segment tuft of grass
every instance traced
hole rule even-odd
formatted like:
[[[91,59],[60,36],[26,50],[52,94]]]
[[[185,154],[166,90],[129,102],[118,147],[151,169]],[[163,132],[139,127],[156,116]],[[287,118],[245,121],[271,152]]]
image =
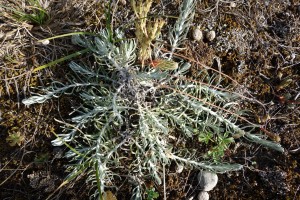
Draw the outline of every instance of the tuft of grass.
[[[172,66],[177,63],[176,67],[166,67],[154,68],[150,66],[144,67],[137,63],[137,43],[140,39],[126,39],[125,34],[119,30],[115,30],[113,34],[104,29],[96,36],[73,35],[73,42],[94,54],[95,63],[93,66],[71,62],[69,66],[73,73],[67,76],[67,81],[63,83],[56,81],[52,82],[50,86],[42,88],[42,92],[22,101],[26,105],[41,103],[53,98],[57,98],[63,95],[73,95],[81,98],[81,105],[73,110],[74,116],[68,121],[62,122],[62,131],[52,143],[55,146],[66,145],[69,150],[65,155],[73,164],[68,166],[69,175],[66,180],[61,186],[73,180],[80,174],[84,173],[88,176],[87,181],[93,184],[95,190],[91,197],[101,199],[105,189],[114,186],[116,179],[122,176],[131,180],[135,185],[131,199],[141,199],[146,198],[145,192],[146,188],[144,184],[145,180],[152,179],[158,184],[162,184],[163,169],[174,162],[183,166],[209,170],[221,173],[229,171],[242,169],[242,165],[220,162],[221,157],[237,135],[283,152],[283,148],[279,144],[263,139],[261,135],[254,135],[251,131],[258,126],[244,119],[239,109],[240,96],[230,92],[221,85],[222,78],[218,75],[203,75],[201,80],[192,80],[186,77],[191,65],[185,58],[172,61]],[[172,47],[171,52],[175,52],[176,48],[184,39],[191,20],[191,16],[186,16],[183,12],[193,13],[194,0],[184,0],[180,15],[172,30],[169,40]],[[179,135],[184,142],[197,138],[194,142],[199,146],[214,142],[215,146],[209,151],[200,153],[191,147],[180,147],[174,145]],[[160,53],[159,57],[174,59],[171,53]],[[111,35],[115,37],[112,41]],[[239,123],[240,119],[244,123]]]
[[[23,21],[31,23],[35,25],[42,25],[46,23],[50,18],[50,17],[47,11],[43,6],[39,0],[29,0],[27,1],[28,5],[25,9],[8,7],[1,5],[0,6],[12,12],[12,16],[18,20],[21,21]]]

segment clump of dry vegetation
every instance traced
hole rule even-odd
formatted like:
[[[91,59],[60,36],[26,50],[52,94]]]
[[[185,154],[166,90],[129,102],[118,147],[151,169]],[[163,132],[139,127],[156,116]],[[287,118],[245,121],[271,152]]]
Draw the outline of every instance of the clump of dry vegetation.
[[[136,32],[136,37],[140,45],[139,54],[139,58],[142,62],[142,65],[144,65],[144,61],[152,57],[151,56],[152,51],[150,46],[152,41],[158,37],[160,33],[161,29],[165,23],[166,22],[162,19],[156,18],[152,23],[150,20],[148,14],[150,10],[152,4],[152,0],[147,0],[143,1],[141,0],[135,1],[137,0],[131,0],[131,2],[132,8],[137,18],[135,25],[136,29],[135,34]]]

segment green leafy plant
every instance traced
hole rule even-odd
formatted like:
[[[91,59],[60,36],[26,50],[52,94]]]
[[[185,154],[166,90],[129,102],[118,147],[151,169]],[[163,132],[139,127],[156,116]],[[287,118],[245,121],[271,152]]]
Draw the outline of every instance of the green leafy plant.
[[[207,144],[210,142],[213,142],[213,133],[209,132],[206,133],[202,132],[203,133],[199,133],[198,141],[199,139],[199,141],[204,143]]]
[[[8,134],[10,135],[6,138],[6,142],[8,142],[11,147],[12,145],[12,147],[17,145],[20,146],[23,142],[25,139],[26,138],[22,135],[21,134],[19,131],[17,131],[18,128],[16,127],[11,130],[13,132]]]
[[[73,73],[66,75],[67,81],[63,83],[54,80],[48,87],[42,88],[42,92],[23,100],[24,105],[43,103],[47,100],[65,95],[77,96],[81,101],[81,105],[73,110],[75,116],[68,121],[62,122],[62,132],[58,134],[54,133],[58,138],[51,142],[56,146],[66,145],[69,149],[65,156],[74,164],[68,166],[69,175],[62,185],[74,179],[80,174],[84,173],[88,175],[87,181],[94,185],[95,191],[90,198],[101,198],[103,190],[114,185],[114,179],[121,176],[128,178],[136,185],[131,199],[143,199],[145,189],[144,180],[152,179],[158,184],[162,183],[162,170],[173,162],[189,167],[200,169],[205,169],[221,173],[233,170],[240,170],[243,165],[217,162],[213,162],[205,159],[205,153],[217,160],[233,141],[233,136],[245,137],[249,140],[283,151],[280,145],[264,139],[259,135],[254,135],[248,131],[258,126],[248,121],[239,124],[238,121],[243,119],[238,107],[240,96],[222,87],[220,76],[207,74],[197,81],[188,78],[187,74],[191,65],[187,60],[181,59],[176,60],[168,53],[156,52],[157,57],[163,60],[172,59],[178,66],[163,70],[151,67],[142,67],[137,61],[137,43],[135,39],[127,39],[122,31],[114,30],[115,39],[111,40],[111,31],[103,30],[96,36],[73,35],[72,42],[86,49],[94,55],[95,65],[91,66],[81,63],[71,62],[69,66]],[[170,42],[174,51],[185,37],[191,18],[181,14],[174,27],[170,32]],[[177,147],[173,145],[178,135],[185,140],[199,137],[199,142],[207,143],[212,140],[216,143],[211,152],[204,152],[196,155],[194,149],[187,147]],[[185,0],[179,11],[192,13],[195,1]],[[152,199],[156,195],[152,193]]]
[[[147,198],[145,199],[149,200],[153,200],[158,198],[159,196],[159,195],[155,190],[154,188],[151,188],[146,190],[147,196],[146,194]]]
[[[233,137],[230,137],[228,133],[224,133],[224,135],[218,135],[215,141],[216,145],[211,148],[212,149],[207,152],[207,157],[208,157],[212,158],[215,163],[219,163],[221,158],[224,156],[224,152],[228,149],[230,144],[234,142],[234,141]]]

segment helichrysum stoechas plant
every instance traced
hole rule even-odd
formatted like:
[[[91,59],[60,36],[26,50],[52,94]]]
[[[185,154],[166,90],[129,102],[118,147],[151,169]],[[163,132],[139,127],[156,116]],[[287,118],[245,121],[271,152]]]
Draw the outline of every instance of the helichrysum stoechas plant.
[[[38,103],[42,103],[54,97],[69,94],[78,96],[81,100],[81,105],[73,110],[77,115],[70,119],[70,123],[63,123],[64,133],[57,134],[57,138],[52,143],[57,146],[66,145],[71,149],[66,153],[66,157],[71,159],[73,164],[69,166],[70,173],[68,181],[80,174],[86,173],[90,182],[94,184],[96,189],[92,197],[97,198],[101,195],[105,188],[114,186],[114,179],[123,176],[135,182],[132,199],[142,199],[145,193],[144,180],[153,179],[161,185],[163,168],[169,166],[172,161],[181,165],[221,172],[241,169],[242,165],[213,162],[209,160],[204,160],[205,155],[210,156],[216,161],[233,140],[234,135],[245,136],[249,139],[272,147],[282,152],[280,145],[268,141],[245,131],[251,124],[244,126],[236,124],[239,117],[238,108],[238,96],[221,90],[220,79],[214,76],[208,77],[209,81],[205,83],[201,80],[194,81],[185,77],[191,65],[183,60],[179,62],[159,60],[153,63],[158,68],[142,68],[136,64],[136,51],[137,47],[135,39],[125,39],[124,34],[117,30],[115,34],[117,43],[111,43],[108,31],[104,30],[96,37],[74,36],[73,42],[90,50],[94,55],[97,65],[91,66],[71,62],[70,67],[74,73],[68,79],[68,83],[53,82],[49,87],[43,89],[43,94],[32,96],[22,102],[27,105]],[[204,156],[200,157],[192,149],[175,147],[173,145],[178,135],[184,140],[195,137],[203,144],[214,139],[221,147],[216,147],[214,152],[203,152]],[[175,49],[178,43],[175,36],[171,41]],[[179,26],[175,25],[174,29],[186,31]],[[180,17],[176,24],[185,19]],[[183,25],[186,29],[188,25],[184,21]],[[166,55],[161,54],[161,58],[166,58]],[[191,1],[186,0],[183,4]]]

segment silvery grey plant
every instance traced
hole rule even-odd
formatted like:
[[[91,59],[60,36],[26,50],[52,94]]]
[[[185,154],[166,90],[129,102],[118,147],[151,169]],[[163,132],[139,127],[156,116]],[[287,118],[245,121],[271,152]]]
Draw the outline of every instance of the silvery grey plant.
[[[70,148],[66,155],[74,164],[69,166],[70,174],[66,180],[70,180],[78,175],[84,173],[88,175],[88,181],[96,187],[95,192],[90,198],[100,198],[104,189],[114,186],[114,180],[120,176],[129,178],[136,184],[132,199],[142,199],[144,180],[153,178],[158,184],[162,183],[162,170],[173,162],[189,167],[211,170],[222,173],[228,171],[241,169],[243,165],[224,163],[214,163],[199,156],[192,149],[174,147],[178,134],[184,141],[203,133],[213,133],[216,137],[228,132],[231,136],[238,134],[256,142],[264,143],[282,152],[280,145],[263,139],[246,131],[249,127],[254,127],[254,124],[242,125],[237,124],[240,114],[237,109],[239,100],[237,95],[218,89],[221,88],[220,79],[215,76],[207,77],[209,81],[200,80],[194,81],[185,77],[191,65],[184,60],[177,60],[180,64],[178,69],[173,71],[163,71],[151,68],[141,68],[136,62],[136,41],[132,39],[126,39],[121,31],[115,30],[115,43],[111,42],[109,34],[106,30],[102,30],[98,37],[74,36],[71,40],[76,44],[89,49],[96,61],[94,66],[71,62],[69,66],[73,73],[68,79],[67,84],[55,81],[48,87],[42,89],[43,93],[31,97],[22,101],[26,105],[44,102],[54,97],[59,97],[63,95],[77,95],[81,100],[81,104],[78,108],[74,108],[75,117],[71,118],[69,123],[63,122],[63,133],[57,134],[57,138],[52,143],[56,146],[66,145]],[[184,39],[192,17],[181,14],[171,33],[170,42],[174,48]],[[194,5],[195,1],[185,0],[181,9],[181,13],[191,8],[188,13],[192,15],[194,7],[188,5]],[[165,54],[160,57],[167,57]]]
[[[180,14],[173,28],[174,29],[170,29],[169,34],[169,40],[171,47],[169,58],[172,58],[172,56],[175,51],[181,44],[186,38],[189,28],[194,17],[196,1],[194,0],[186,0],[184,1],[183,1],[179,9],[180,10]]]

